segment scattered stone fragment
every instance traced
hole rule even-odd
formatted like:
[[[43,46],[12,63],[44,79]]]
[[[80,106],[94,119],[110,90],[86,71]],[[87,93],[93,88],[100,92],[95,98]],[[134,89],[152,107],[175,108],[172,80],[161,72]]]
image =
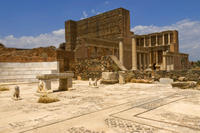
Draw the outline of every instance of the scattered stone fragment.
[[[152,80],[142,79],[131,79],[131,81],[129,82],[134,83],[145,83],[149,84],[153,82]]]
[[[184,77],[179,77],[178,80],[181,81],[186,81],[186,78]]]
[[[20,90],[19,86],[15,86],[13,93],[13,97],[15,100],[19,100],[20,98]]]
[[[94,87],[99,87],[97,85],[97,81],[98,81],[96,77],[93,82],[92,78],[89,78],[89,86]]]
[[[171,83],[172,85],[172,87],[177,87],[182,89],[193,88],[197,86],[197,82],[193,81],[188,81],[186,82],[175,82]]]

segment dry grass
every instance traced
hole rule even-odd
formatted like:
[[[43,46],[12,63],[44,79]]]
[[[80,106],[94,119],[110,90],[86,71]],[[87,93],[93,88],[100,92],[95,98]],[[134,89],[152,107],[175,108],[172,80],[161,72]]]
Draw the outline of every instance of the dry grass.
[[[51,103],[59,101],[59,99],[54,97],[50,97],[47,95],[44,95],[40,96],[40,97],[38,101],[38,103]]]
[[[0,91],[9,91],[9,88],[7,87],[0,86]]]

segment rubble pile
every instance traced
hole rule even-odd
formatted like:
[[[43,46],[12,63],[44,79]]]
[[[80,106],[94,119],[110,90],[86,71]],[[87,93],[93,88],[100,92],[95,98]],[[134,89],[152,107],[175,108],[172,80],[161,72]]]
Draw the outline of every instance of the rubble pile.
[[[102,72],[116,72],[120,70],[119,68],[110,57],[111,56],[104,56],[100,57],[87,59],[80,59],[74,62],[71,67],[73,72],[75,73],[75,77],[81,77],[82,80],[88,80],[90,78],[96,78],[100,79],[101,77]]]

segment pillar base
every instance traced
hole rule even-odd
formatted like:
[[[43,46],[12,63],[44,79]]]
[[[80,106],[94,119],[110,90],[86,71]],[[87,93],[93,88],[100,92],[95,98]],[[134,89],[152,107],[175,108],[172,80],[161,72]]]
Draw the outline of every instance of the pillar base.
[[[133,71],[138,69],[136,68],[138,67],[132,67],[131,71],[132,69]]]

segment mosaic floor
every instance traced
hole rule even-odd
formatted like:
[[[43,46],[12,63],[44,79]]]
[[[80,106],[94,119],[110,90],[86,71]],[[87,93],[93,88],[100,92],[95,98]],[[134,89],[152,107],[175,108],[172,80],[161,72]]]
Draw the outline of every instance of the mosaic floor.
[[[173,88],[169,85],[159,84],[135,84],[131,83],[123,85],[116,84],[114,85],[101,85],[97,88],[88,87],[88,81],[74,81],[73,88],[71,91],[65,92],[57,92],[52,94],[59,98],[59,102],[48,104],[37,103],[38,97],[35,92],[38,84],[21,84],[20,86],[22,94],[21,93],[22,100],[18,101],[13,101],[10,97],[10,92],[0,92],[0,133],[18,132],[23,133],[42,133],[46,132],[51,133],[196,133],[200,132],[200,91],[194,90],[182,90],[177,88]],[[57,88],[57,82],[53,83],[53,88]],[[14,85],[10,85],[11,89]]]

